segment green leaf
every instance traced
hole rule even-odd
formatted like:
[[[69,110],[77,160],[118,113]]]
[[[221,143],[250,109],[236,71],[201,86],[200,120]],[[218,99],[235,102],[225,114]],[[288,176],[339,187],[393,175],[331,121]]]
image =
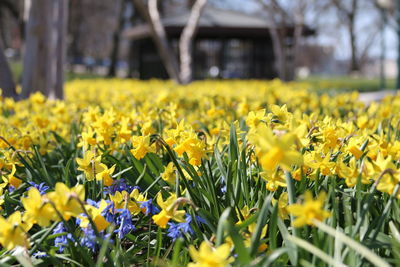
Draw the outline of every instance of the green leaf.
[[[259,217],[258,218],[256,228],[255,230],[252,234],[250,250],[250,255],[253,256],[256,254],[260,243],[261,234],[263,229],[266,225],[268,217],[269,209],[270,207],[273,194],[269,194],[265,199],[262,207],[259,213],[260,213]]]

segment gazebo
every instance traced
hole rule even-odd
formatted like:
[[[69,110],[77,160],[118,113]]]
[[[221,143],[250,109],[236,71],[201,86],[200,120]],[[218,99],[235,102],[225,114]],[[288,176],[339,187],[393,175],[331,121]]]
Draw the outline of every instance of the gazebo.
[[[219,9],[209,5],[203,11],[195,38],[193,49],[193,73],[195,79],[218,78],[271,79],[277,77],[274,61],[273,45],[269,30],[269,24],[265,18],[236,11]],[[132,43],[132,54],[130,63],[137,74],[138,78],[144,79],[155,78],[167,79],[168,76],[151,38],[150,27],[146,24],[141,24],[125,30],[124,37],[130,39]],[[178,52],[178,43],[180,35],[189,17],[189,10],[175,14],[168,15],[162,21],[169,39],[174,50]],[[289,27],[285,29],[289,37],[293,35],[294,29]],[[313,32],[306,28],[304,35],[309,35]]]

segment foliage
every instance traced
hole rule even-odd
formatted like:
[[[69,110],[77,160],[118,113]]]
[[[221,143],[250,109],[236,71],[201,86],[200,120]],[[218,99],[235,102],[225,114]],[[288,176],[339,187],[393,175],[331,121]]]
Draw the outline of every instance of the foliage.
[[[37,93],[20,102],[1,98],[0,135],[0,166],[2,182],[0,186],[0,262],[3,267],[18,264],[29,266],[67,265],[80,266],[127,265],[170,266],[254,266],[258,265],[295,266],[362,266],[367,265],[386,266],[399,264],[400,246],[399,221],[400,97],[390,97],[368,106],[358,101],[358,94],[319,95],[307,90],[308,85],[301,83],[284,84],[279,81],[204,81],[182,86],[160,81],[100,80],[77,80],[67,83],[66,101],[51,101]]]

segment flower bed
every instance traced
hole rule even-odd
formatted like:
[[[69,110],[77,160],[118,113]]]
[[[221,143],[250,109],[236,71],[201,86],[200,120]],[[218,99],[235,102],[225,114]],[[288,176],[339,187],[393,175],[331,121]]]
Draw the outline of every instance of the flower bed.
[[[305,83],[284,84],[279,81],[202,81],[184,87],[161,81],[104,80],[74,80],[66,84],[66,101],[49,100],[39,94],[33,94],[29,99],[18,102],[8,99],[1,99],[0,134],[0,167],[1,173],[0,196],[0,262],[5,265],[22,264],[63,265],[160,265],[185,266],[266,265],[274,262],[279,265],[359,265],[368,263],[379,266],[388,266],[400,261],[399,207],[400,155],[400,97],[387,97],[380,103],[365,104],[357,101],[358,94],[318,95],[308,90]]]

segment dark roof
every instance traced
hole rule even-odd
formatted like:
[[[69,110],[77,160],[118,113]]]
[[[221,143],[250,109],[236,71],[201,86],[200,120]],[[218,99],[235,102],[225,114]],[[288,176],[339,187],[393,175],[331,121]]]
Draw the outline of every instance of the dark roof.
[[[262,18],[258,16],[252,15],[242,12],[235,11],[222,9],[218,9],[208,4],[204,9],[202,13],[201,17],[199,21],[199,27],[222,27],[245,28],[267,28],[270,26],[265,18]],[[188,12],[183,12],[169,16],[163,20],[163,24],[167,27],[169,26],[174,27],[185,26],[187,22],[190,15],[190,11],[186,11]]]
[[[233,38],[246,37],[264,37],[268,35],[268,30],[270,26],[267,19],[257,15],[236,11],[215,8],[211,5],[207,5],[204,9],[199,22],[199,26],[197,34],[198,37],[229,37]],[[186,24],[190,15],[190,10],[174,14],[170,14],[166,17],[162,19],[162,21],[168,35],[172,37],[178,37]],[[150,27],[146,24],[140,24],[124,31],[123,36],[130,39],[141,39],[150,37]],[[308,27],[304,34],[310,35]],[[293,30],[293,27],[286,27],[290,30]]]

